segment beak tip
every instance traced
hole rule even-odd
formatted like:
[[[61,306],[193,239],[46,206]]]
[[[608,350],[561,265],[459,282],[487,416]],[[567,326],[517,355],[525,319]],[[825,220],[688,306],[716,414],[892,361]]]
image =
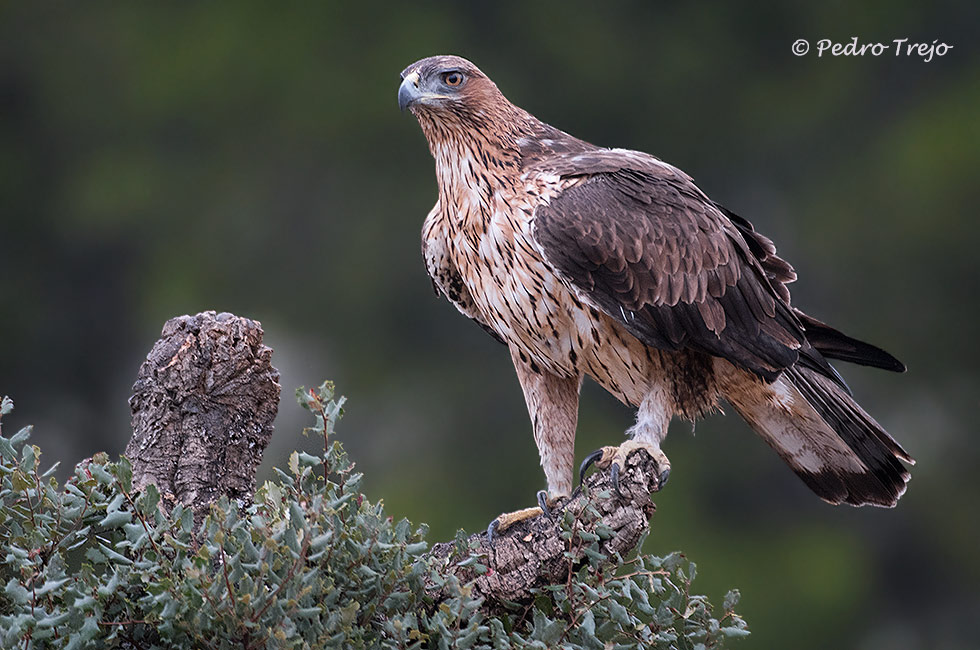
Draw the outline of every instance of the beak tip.
[[[400,111],[403,112],[419,99],[421,93],[418,87],[418,73],[414,73],[407,75],[402,81],[398,93],[398,102]]]
[[[398,107],[403,114],[412,102],[413,98],[411,92],[406,87],[404,83],[403,83],[398,92]]]

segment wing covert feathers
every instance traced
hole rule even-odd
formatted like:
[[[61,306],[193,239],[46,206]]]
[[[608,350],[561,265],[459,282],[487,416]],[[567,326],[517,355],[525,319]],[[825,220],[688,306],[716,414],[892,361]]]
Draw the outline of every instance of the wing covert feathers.
[[[788,291],[781,285],[795,277],[790,266],[778,258],[770,241],[754,232],[746,221],[733,222],[681,172],[652,158],[643,166],[638,154],[622,162],[633,167],[583,175],[585,180],[566,189],[535,211],[533,235],[547,262],[584,298],[621,323],[635,336],[648,345],[669,351],[691,347],[726,359],[770,382],[794,363],[806,340],[802,325],[788,304]],[[586,158],[595,163],[600,154],[595,152]]]

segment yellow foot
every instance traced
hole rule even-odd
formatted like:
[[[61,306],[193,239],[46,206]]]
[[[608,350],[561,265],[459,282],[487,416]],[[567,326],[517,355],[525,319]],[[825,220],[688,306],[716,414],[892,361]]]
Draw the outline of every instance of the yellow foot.
[[[667,483],[671,469],[670,463],[666,456],[658,446],[652,444],[634,440],[628,440],[618,447],[609,446],[603,447],[587,456],[580,468],[580,483],[583,482],[585,474],[589,467],[594,464],[601,469],[609,468],[612,482],[617,494],[623,498],[619,485],[619,473],[626,465],[626,460],[634,451],[643,449],[654,459],[656,466],[657,483],[653,491],[659,491]]]
[[[551,518],[551,512],[550,508],[555,505],[557,498],[550,498],[546,491],[542,490],[537,493],[538,506],[501,514],[491,522],[487,529],[488,539],[492,543],[496,535],[502,533],[517,523],[521,521],[539,516],[543,514]]]

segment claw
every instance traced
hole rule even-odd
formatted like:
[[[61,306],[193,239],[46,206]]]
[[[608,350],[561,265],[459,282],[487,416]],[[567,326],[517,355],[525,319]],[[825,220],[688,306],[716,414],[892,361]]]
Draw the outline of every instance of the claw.
[[[492,544],[494,540],[497,531],[499,527],[499,522],[497,519],[493,519],[487,528],[488,544]]]
[[[553,514],[550,509],[547,502],[548,494],[547,490],[539,490],[536,495],[538,506],[541,510],[543,514],[553,521],[554,519]]]
[[[584,484],[585,475],[589,468],[603,457],[604,453],[604,449],[599,449],[586,456],[580,466],[579,475],[579,485]]]
[[[620,489],[619,478],[620,472],[620,468],[618,462],[613,462],[610,469],[610,478],[616,493],[620,498],[625,498],[623,494]]]
[[[659,472],[657,476],[657,484],[653,489],[657,492],[666,484],[670,474],[670,463],[659,447],[648,443],[632,440],[628,440],[618,447],[603,447],[591,453],[584,459],[580,467],[579,476],[580,487],[584,480],[586,472],[593,464],[600,469],[609,468],[611,482],[619,498],[625,498],[620,485],[620,478],[622,471],[625,467],[627,458],[636,449],[645,449],[656,462]]]

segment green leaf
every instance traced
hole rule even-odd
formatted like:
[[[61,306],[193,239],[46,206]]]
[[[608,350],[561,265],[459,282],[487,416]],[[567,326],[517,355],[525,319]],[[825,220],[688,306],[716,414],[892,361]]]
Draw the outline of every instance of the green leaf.
[[[580,625],[580,631],[584,634],[587,641],[596,640],[595,633],[595,618],[592,609],[588,609],[582,617]]]
[[[23,471],[19,470],[13,472],[10,479],[12,488],[17,492],[25,492],[33,487],[33,483]]]
[[[724,611],[729,612],[733,611],[740,598],[740,593],[738,589],[733,589],[728,591],[724,598],[723,607]]]
[[[42,586],[35,589],[33,595],[35,598],[39,598],[48,594],[49,593],[58,589],[70,581],[70,578],[62,578],[62,579],[46,581]]]
[[[357,613],[360,608],[360,604],[355,601],[340,609],[342,623],[346,626],[349,626],[353,624],[356,618]]]
[[[5,586],[4,592],[13,603],[20,604],[26,604],[30,602],[30,592],[21,584],[16,579],[11,578]]]
[[[314,467],[322,465],[323,459],[317,456],[300,451],[297,455],[298,460],[303,466]]]
[[[33,431],[33,425],[29,425],[22,428],[13,435],[9,440],[10,446],[15,447],[24,443],[29,439]]]
[[[552,620],[539,609],[534,609],[534,624],[532,632],[532,639],[542,642],[547,645],[554,644],[560,638],[566,625],[560,620]]]
[[[141,512],[147,515],[157,514],[160,500],[160,494],[158,489],[154,483],[149,483],[143,488],[143,492],[140,499]]]
[[[90,462],[86,468],[97,482],[104,485],[111,484],[113,481],[113,477],[106,471],[104,466],[96,462]]]
[[[586,547],[582,549],[585,555],[599,563],[603,563],[609,560],[607,556],[597,551],[590,547]]]
[[[123,455],[115,465],[115,469],[117,477],[121,483],[124,490],[128,492],[132,491],[132,467],[130,461]]]
[[[51,628],[55,626],[61,625],[69,620],[71,616],[71,612],[62,612],[62,613],[45,616],[37,622],[37,627],[40,629],[47,628]]]
[[[625,629],[631,627],[633,623],[630,615],[627,609],[621,604],[613,599],[611,599],[605,602],[611,618],[618,623]]]
[[[132,560],[110,548],[106,544],[100,543],[99,547],[102,553],[110,560],[117,563],[128,565],[132,563]]]
[[[304,408],[312,411],[317,405],[317,397],[304,387],[302,386],[296,389],[296,398],[298,403]]]
[[[736,638],[748,636],[751,632],[746,628],[731,626],[723,627],[720,629],[720,633],[725,636],[728,637]]]
[[[109,513],[97,524],[101,527],[112,529],[113,528],[118,528],[124,524],[129,524],[132,520],[132,512],[117,510]]]

